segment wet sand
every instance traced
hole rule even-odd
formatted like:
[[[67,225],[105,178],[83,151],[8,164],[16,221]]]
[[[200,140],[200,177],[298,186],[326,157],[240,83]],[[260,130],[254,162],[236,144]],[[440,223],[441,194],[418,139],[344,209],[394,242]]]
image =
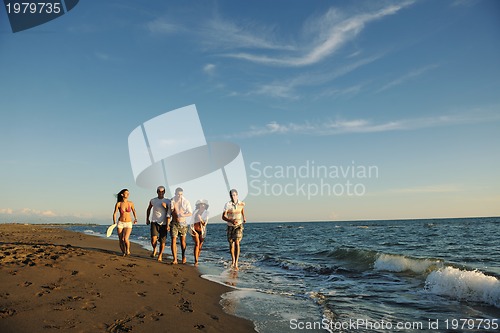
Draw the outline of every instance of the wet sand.
[[[201,278],[197,269],[189,265],[170,265],[170,257],[161,263],[150,257],[150,253],[136,244],[132,244],[131,257],[122,257],[117,240],[111,240],[41,225],[0,224],[0,332],[109,332],[255,332],[252,322],[225,313],[220,305],[221,295],[232,289]]]

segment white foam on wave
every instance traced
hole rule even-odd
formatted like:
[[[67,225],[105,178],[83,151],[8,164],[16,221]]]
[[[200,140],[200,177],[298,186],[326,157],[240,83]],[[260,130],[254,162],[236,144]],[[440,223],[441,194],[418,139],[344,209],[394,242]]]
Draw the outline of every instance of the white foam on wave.
[[[378,270],[394,272],[398,272],[411,271],[417,273],[423,273],[427,271],[430,267],[440,264],[440,261],[436,260],[426,259],[419,259],[411,258],[399,255],[383,254],[379,255],[374,264],[374,269]]]
[[[500,308],[500,281],[495,277],[486,275],[479,271],[472,271],[462,270],[452,267],[446,267],[430,273],[426,279],[425,290],[432,293],[451,297],[455,299],[468,301],[481,302]]]

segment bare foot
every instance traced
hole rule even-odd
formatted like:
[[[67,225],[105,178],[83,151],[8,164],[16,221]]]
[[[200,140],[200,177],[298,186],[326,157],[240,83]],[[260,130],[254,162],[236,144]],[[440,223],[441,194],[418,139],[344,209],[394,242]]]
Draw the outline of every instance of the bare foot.
[[[175,265],[178,264],[177,260],[173,260],[172,263],[173,264]]]
[[[159,255],[157,259],[157,261],[162,262],[162,255]]]
[[[187,262],[186,257],[183,257],[182,259],[182,263],[185,264]]]

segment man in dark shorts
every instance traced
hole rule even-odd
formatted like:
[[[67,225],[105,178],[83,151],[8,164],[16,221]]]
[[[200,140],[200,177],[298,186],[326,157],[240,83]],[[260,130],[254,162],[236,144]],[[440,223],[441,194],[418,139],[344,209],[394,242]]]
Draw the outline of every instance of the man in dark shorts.
[[[158,196],[150,200],[146,215],[146,224],[151,226],[151,243],[153,250],[151,257],[154,257],[158,254],[158,261],[162,262],[162,255],[164,251],[167,237],[167,232],[169,229],[169,225],[171,213],[171,207],[170,200],[164,197],[165,193],[165,187],[159,186],[157,189],[157,194]],[[160,241],[160,250],[157,252],[158,237]],[[150,214],[152,209],[152,215]]]
[[[238,200],[238,193],[234,188],[229,193],[231,201],[227,202],[224,208],[224,212],[222,215],[222,219],[227,222],[227,238],[229,243],[232,262],[231,267],[235,270],[239,270],[238,263],[240,252],[240,242],[243,237],[243,225],[246,221],[244,210],[245,204],[244,202]]]

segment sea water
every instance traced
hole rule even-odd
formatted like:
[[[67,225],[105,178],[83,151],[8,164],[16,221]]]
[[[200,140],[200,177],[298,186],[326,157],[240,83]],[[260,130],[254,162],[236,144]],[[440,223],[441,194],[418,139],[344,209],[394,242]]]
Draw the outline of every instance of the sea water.
[[[333,222],[246,223],[241,247],[240,271],[230,269],[230,257],[224,224],[209,223],[207,236],[200,259],[199,270],[204,278],[233,287],[233,291],[223,295],[221,303],[226,312],[252,320],[259,333],[296,331],[317,332],[495,332],[500,331],[500,218],[469,218],[463,219],[408,220]],[[151,249],[148,226],[140,225],[133,228],[131,240]],[[104,236],[106,226],[70,226],[71,230]],[[188,263],[193,263],[193,242],[188,235]],[[170,260],[171,256],[164,256],[164,261]],[[171,254],[168,245],[165,253]]]

